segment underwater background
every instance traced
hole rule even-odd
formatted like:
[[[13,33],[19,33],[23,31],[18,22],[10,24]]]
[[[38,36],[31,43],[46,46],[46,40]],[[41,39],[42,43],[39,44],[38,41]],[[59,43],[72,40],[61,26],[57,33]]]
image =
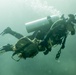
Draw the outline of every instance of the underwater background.
[[[58,61],[56,59],[55,61],[55,56],[60,47],[53,47],[52,51],[47,55],[42,54],[44,53],[39,53],[38,55],[33,58],[27,58],[26,60],[22,59],[18,62],[15,61],[11,58],[12,52],[8,52],[0,55],[0,75],[76,75],[76,35],[73,36],[69,35],[67,39],[66,46],[64,50],[62,51],[61,56]],[[76,0],[0,0],[0,33],[7,27],[11,27],[11,29],[20,33],[26,36],[31,34],[28,34],[25,27],[25,23],[35,20],[45,17],[49,15],[58,15],[65,14],[66,17],[69,13],[74,14],[76,13]],[[10,44],[14,44],[19,40],[17,39],[11,35],[8,34],[3,36],[0,35],[0,47],[9,43]]]

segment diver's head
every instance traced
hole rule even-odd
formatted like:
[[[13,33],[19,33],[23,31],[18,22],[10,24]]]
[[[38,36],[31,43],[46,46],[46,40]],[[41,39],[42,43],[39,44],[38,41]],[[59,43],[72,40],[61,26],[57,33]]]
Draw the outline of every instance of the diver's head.
[[[68,23],[66,27],[66,28],[70,33],[71,31],[71,35],[74,35],[75,34],[75,30],[74,25],[73,23]]]
[[[67,22],[68,22],[67,28],[71,33],[71,35],[74,35],[75,33],[75,28],[74,27],[76,23],[76,15],[70,14],[67,16],[69,17]]]
[[[69,21],[74,22],[72,23],[76,23],[76,15],[70,14],[67,16],[69,17]]]

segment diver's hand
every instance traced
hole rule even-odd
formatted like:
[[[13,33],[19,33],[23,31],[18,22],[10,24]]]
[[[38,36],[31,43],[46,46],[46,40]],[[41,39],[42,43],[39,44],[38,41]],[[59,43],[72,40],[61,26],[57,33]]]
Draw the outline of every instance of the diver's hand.
[[[62,45],[61,49],[64,49],[65,47],[65,45]]]
[[[49,52],[47,49],[44,53],[43,51],[44,55],[47,55]]]

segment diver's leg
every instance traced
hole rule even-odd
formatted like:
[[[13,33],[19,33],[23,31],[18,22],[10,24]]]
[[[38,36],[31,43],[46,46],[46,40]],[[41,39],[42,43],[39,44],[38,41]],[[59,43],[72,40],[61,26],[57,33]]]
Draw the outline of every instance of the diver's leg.
[[[17,38],[18,39],[22,38],[23,36],[23,35],[14,31],[9,27],[7,27],[0,35],[10,34]]]
[[[8,44],[6,45],[1,47],[0,49],[0,53],[8,52],[9,51],[13,51],[13,45]]]
[[[38,40],[42,40],[44,37],[45,33],[44,32],[40,30],[36,30],[32,35],[28,36],[26,36],[32,40],[35,38],[40,39]]]
[[[40,39],[37,37],[39,33],[38,29],[37,31],[35,31],[32,35],[26,36],[32,40],[35,38]]]

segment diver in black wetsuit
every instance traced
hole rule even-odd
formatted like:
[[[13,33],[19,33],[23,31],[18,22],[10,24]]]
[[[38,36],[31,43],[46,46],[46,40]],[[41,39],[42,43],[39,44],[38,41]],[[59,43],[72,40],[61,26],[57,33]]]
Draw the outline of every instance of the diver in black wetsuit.
[[[45,36],[45,37],[43,37],[44,39],[42,39],[43,41],[39,45],[43,47],[46,47],[46,51],[43,53],[46,55],[49,53],[49,51],[51,51],[53,45],[56,45],[56,44],[62,44],[61,50],[62,49],[65,48],[65,41],[66,41],[67,33],[68,33],[68,31],[71,31],[71,33],[73,35],[75,34],[75,30],[72,23],[76,23],[75,16],[72,14],[69,15],[69,19],[66,20],[64,17],[61,20],[59,20],[54,23],[53,23],[53,26],[51,28],[49,28],[50,29],[46,35],[41,35],[41,36]],[[2,32],[2,35],[9,33],[12,34],[14,36],[19,39],[23,37],[24,36],[10,29],[9,27],[7,29],[5,29],[5,31]],[[30,36],[27,36],[31,38],[33,36],[32,40],[34,38],[37,38],[38,35],[43,34],[40,32],[39,33],[36,33]],[[5,51],[14,51],[11,49],[12,46],[8,44],[7,46],[3,46],[8,48],[5,48]],[[69,30],[69,26],[70,26],[70,28],[72,28],[72,30]],[[70,25],[69,25],[70,24]],[[68,26],[69,25],[69,26]]]

